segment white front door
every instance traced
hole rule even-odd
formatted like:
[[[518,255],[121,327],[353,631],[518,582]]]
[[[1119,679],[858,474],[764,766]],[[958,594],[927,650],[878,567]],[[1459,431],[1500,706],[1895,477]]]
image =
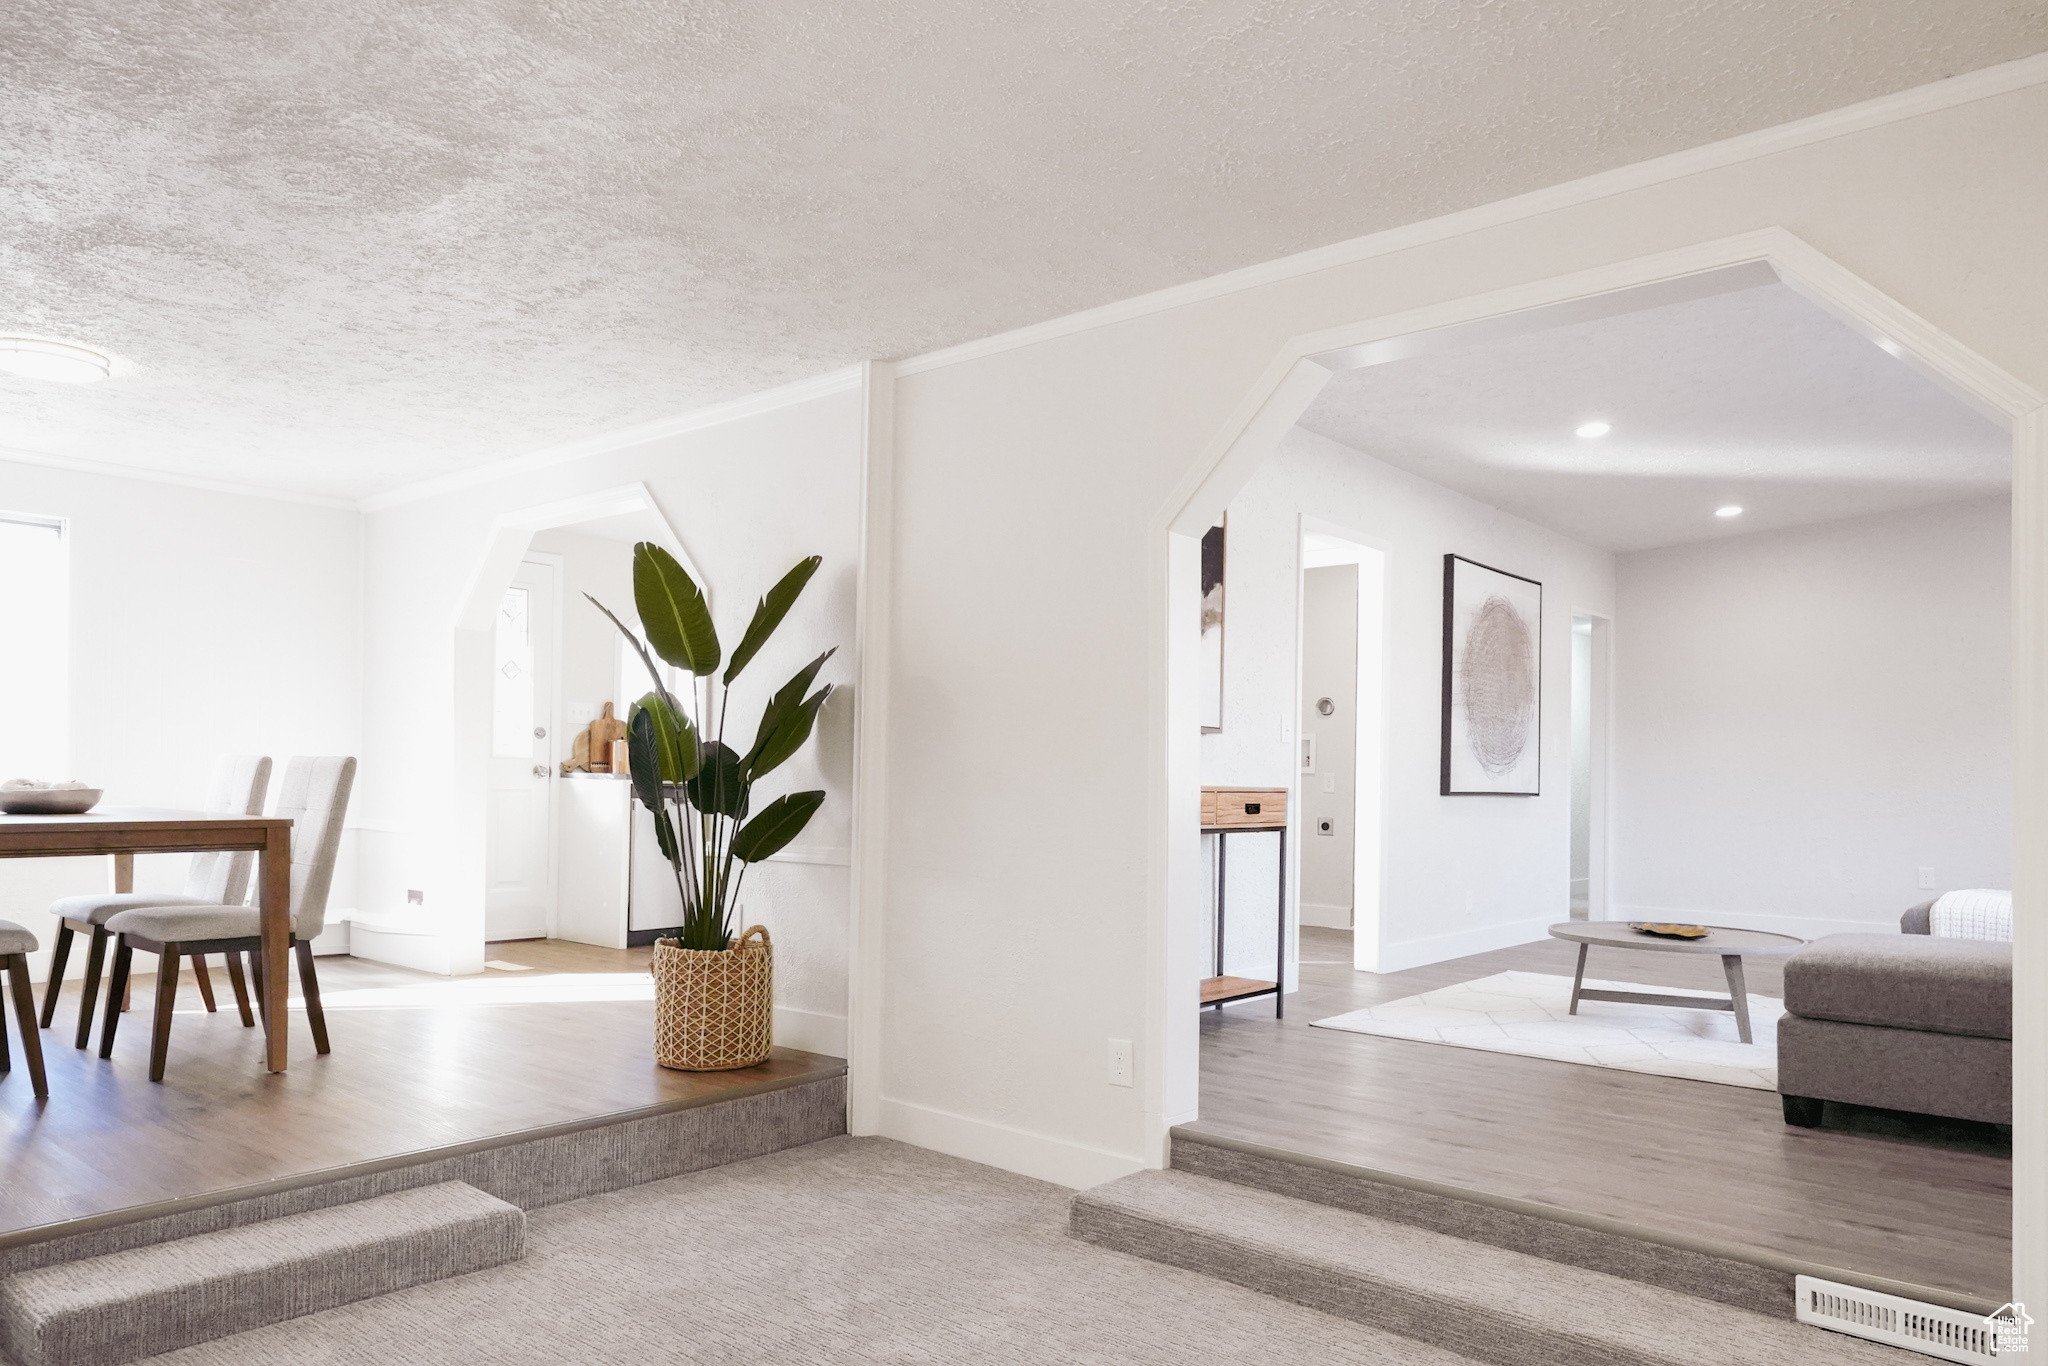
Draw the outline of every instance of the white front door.
[[[552,806],[554,783],[553,687],[556,668],[557,570],[552,564],[525,560],[502,598],[495,623],[493,662],[493,747],[487,857],[486,938],[490,941],[546,937],[554,905]]]

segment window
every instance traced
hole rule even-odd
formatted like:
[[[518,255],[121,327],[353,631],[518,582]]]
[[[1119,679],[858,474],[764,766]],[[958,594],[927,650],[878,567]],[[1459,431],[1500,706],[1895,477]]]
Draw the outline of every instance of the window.
[[[0,511],[0,641],[5,641],[6,668],[0,668],[0,780],[17,777],[56,780],[69,779],[69,643],[68,536],[65,522],[58,518]]]
[[[496,757],[531,759],[534,751],[535,653],[531,633],[529,589],[515,585],[506,589],[495,621],[493,695],[493,752]]]

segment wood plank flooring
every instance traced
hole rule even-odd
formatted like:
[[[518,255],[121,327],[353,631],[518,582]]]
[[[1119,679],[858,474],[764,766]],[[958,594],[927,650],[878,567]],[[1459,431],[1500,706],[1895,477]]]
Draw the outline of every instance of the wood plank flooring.
[[[1917,1283],[2003,1300],[2010,1282],[2010,1142],[2008,1129],[1830,1105],[1820,1131],[1786,1126],[1775,1093],[1309,1027],[1313,1020],[1508,970],[1571,975],[1576,948],[1555,939],[1393,974],[1371,975],[1351,969],[1349,932],[1303,929],[1302,990],[1288,998],[1286,1020],[1274,1021],[1269,999],[1203,1013],[1200,1119],[1193,1129]],[[1718,959],[1594,949],[1587,975],[1674,988],[1725,991]],[[1751,993],[1779,996],[1783,969],[1770,958],[1746,962]]]
[[[165,1081],[154,1085],[147,1076],[153,979],[139,980],[110,1062],[71,1047],[79,984],[66,984],[52,1029],[41,1031],[52,1096],[39,1107],[22,1066],[0,1078],[0,1235],[74,1218],[748,1087],[765,1079],[839,1074],[841,1061],[783,1048],[763,1068],[696,1074],[669,1071],[653,1064],[649,949],[617,951],[553,941],[492,944],[487,956],[533,969],[450,979],[345,957],[318,960],[333,1052],[318,1057],[296,996],[291,1004],[291,1068],[282,1075],[261,1070],[261,1031],[242,1027],[215,959],[219,1014],[204,1014],[191,974],[183,974]]]

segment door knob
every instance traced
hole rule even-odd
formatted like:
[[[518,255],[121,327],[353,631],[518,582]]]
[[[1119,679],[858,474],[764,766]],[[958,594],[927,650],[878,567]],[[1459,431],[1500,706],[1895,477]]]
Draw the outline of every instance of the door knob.
[[[534,726],[533,733],[534,738],[545,738],[546,734],[545,728],[541,726]]]
[[[533,765],[532,772],[534,776],[542,778],[549,776],[549,768],[545,765]]]

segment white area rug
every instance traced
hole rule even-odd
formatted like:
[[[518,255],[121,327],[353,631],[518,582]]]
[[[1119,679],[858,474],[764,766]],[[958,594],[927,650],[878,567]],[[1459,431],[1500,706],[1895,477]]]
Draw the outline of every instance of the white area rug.
[[[1544,974],[1507,972],[1313,1022],[1315,1027],[1414,1040],[1766,1090],[1776,1090],[1776,1024],[1783,1001],[1751,993],[1748,998],[1754,1043],[1741,1044],[1732,1012],[1582,1000],[1576,1017],[1568,1014],[1572,979]],[[1677,995],[1700,994],[1656,986],[1586,979],[1586,988]]]

